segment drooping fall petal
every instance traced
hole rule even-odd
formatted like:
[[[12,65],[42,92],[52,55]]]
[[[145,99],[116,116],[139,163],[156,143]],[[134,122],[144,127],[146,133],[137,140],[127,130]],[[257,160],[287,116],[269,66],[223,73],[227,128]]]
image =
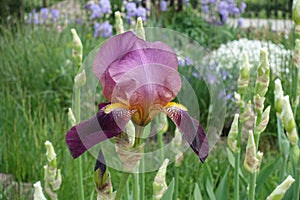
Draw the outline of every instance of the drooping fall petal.
[[[98,143],[107,139],[115,136],[121,133],[124,129],[127,123],[130,119],[134,111],[131,111],[121,108],[114,109],[114,110],[107,114],[104,111],[106,107],[102,107],[96,115],[88,120],[84,121],[77,125],[72,127],[67,133],[66,138],[66,142],[74,159],[77,158],[88,149]]]
[[[174,106],[167,106],[165,110],[166,114],[169,116],[176,125],[180,131],[183,135],[185,139],[193,150],[198,156],[200,158],[201,162],[204,162],[208,155],[209,149],[209,145],[208,140],[204,131],[202,127],[198,122],[198,121],[191,117],[186,110],[175,104]]]

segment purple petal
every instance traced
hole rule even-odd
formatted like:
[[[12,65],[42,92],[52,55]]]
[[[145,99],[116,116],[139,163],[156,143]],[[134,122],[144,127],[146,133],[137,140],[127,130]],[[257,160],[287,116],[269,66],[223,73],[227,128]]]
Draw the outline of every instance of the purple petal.
[[[107,114],[104,111],[105,107],[102,107],[98,113],[93,117],[73,127],[67,132],[66,137],[66,142],[74,159],[78,157],[87,150],[100,142],[115,136],[121,133],[124,129],[127,123],[131,118],[133,111],[126,110],[121,108],[118,108]]]
[[[166,113],[172,120],[176,125],[180,131],[183,135],[185,139],[193,150],[198,156],[200,158],[201,162],[204,162],[208,155],[209,149],[209,144],[205,133],[202,127],[198,122],[198,121],[193,118],[185,111],[177,107],[167,107],[166,109]]]
[[[156,70],[151,71],[146,67],[150,68],[154,65],[158,66],[159,65],[169,69],[169,71],[177,71],[178,64],[177,57],[173,50],[168,46],[161,42],[147,42],[138,38],[133,32],[126,32],[124,33],[110,38],[101,48],[95,58],[93,65],[94,72],[100,81],[103,88],[103,92],[105,97],[110,100],[113,91],[119,80],[124,74],[133,69],[143,68],[144,72],[143,73],[149,77],[154,76],[161,73]],[[144,79],[144,84],[153,83],[149,79]],[[176,79],[179,89],[181,84],[180,80]],[[166,82],[167,86],[170,82]],[[177,92],[171,91],[175,94]]]

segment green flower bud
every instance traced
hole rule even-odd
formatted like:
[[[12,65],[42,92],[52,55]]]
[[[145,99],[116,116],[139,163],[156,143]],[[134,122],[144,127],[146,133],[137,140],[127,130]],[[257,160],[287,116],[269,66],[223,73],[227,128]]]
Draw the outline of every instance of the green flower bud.
[[[136,35],[140,38],[144,40],[146,40],[144,27],[143,26],[143,22],[141,17],[138,17],[137,21],[136,30]]]
[[[251,119],[251,123],[255,123],[254,122],[251,118],[253,117],[250,116],[253,116],[252,105],[251,101],[249,101],[245,107],[245,109],[243,113],[241,113],[240,118],[241,122],[243,123],[250,120]]]
[[[269,121],[269,117],[271,106],[268,106],[262,114],[262,118],[260,123],[259,124],[256,128],[256,132],[259,134],[260,134],[264,131],[267,126]]]
[[[76,123],[76,121],[75,116],[71,108],[69,108],[68,111],[68,117],[69,123],[72,125],[70,126],[74,126]]]
[[[239,114],[235,114],[234,119],[232,123],[231,128],[228,135],[227,140],[228,147],[229,147],[232,152],[238,152],[239,150],[237,146],[238,129]]]
[[[94,172],[94,179],[98,196],[104,197],[101,199],[109,199],[109,198],[112,193],[113,188],[112,187],[111,179],[110,174],[107,167],[105,162],[104,157],[101,150],[100,150],[98,154],[98,157],[95,165]]]
[[[294,0],[293,3],[293,12],[292,10],[293,14],[293,19],[296,25],[300,25],[300,1],[298,0]]]
[[[180,151],[179,150],[175,157],[175,167],[180,167],[182,164],[184,157],[183,153]]]
[[[181,147],[182,139],[182,135],[178,128],[176,128],[175,131],[174,135],[175,135],[171,142],[172,146],[177,149],[179,149]]]
[[[258,67],[257,78],[255,86],[255,93],[261,95],[259,96],[264,97],[268,89],[269,83],[270,70],[268,58],[268,53],[266,49],[264,48],[260,50],[260,66]]]
[[[250,74],[250,65],[248,59],[247,54],[244,54],[244,61],[243,65],[241,69],[240,75],[238,81],[238,92],[243,95],[246,95],[248,91],[248,87]]]
[[[300,160],[299,157],[300,152],[299,151],[299,147],[297,145],[293,145],[291,149],[290,156],[291,154],[292,161],[294,166],[299,169],[300,163],[299,164]]]
[[[81,66],[82,60],[83,48],[82,43],[75,29],[71,29],[71,32],[73,36],[73,42],[72,57],[73,57],[75,61],[78,66]]]
[[[256,147],[254,139],[253,132],[251,131],[249,131],[247,147],[246,148],[246,153],[245,157],[244,164],[245,169],[251,173],[253,173],[257,171],[257,167],[259,163],[259,161],[256,154]]]
[[[283,198],[287,190],[288,190],[295,180],[296,179],[294,179],[289,175],[281,184],[277,186],[273,192],[268,196],[266,200],[279,200]]]
[[[157,131],[159,134],[163,134],[163,133],[167,132],[168,128],[168,124],[167,115],[163,113],[159,113],[154,120],[155,122],[155,126],[156,124]]]
[[[234,98],[238,106],[239,104],[240,107],[244,107],[244,101],[242,101],[241,96],[239,93],[235,92],[234,93]]]
[[[299,68],[300,62],[300,40],[298,39],[296,39],[295,42],[296,43],[293,54],[293,61],[296,67]]]
[[[84,68],[81,73],[77,74],[74,79],[74,84],[75,88],[79,88],[85,85],[86,83],[86,74]]]
[[[278,114],[281,115],[282,111],[282,103],[283,93],[284,95],[282,88],[281,81],[280,79],[276,79],[275,82],[275,89],[274,93],[275,105],[275,109]]]
[[[118,11],[115,12],[115,17],[116,25],[115,23],[116,30],[116,34],[122,34],[124,32],[123,21],[121,17],[121,13]]]
[[[298,135],[295,122],[294,117],[289,100],[289,96],[284,96],[282,99],[282,111],[281,118],[285,129],[287,134],[287,136],[292,145],[296,145],[298,141]]]
[[[34,185],[33,183],[34,189],[34,200],[47,200],[43,193],[40,181],[36,182]]]
[[[263,156],[263,152],[258,151],[256,156],[258,160],[258,163],[256,168],[256,172],[259,172],[261,164],[261,163]]]
[[[51,142],[47,140],[45,143],[46,148],[47,150],[46,155],[48,163],[51,167],[56,168],[56,154],[53,147]]]
[[[260,97],[259,93],[258,95],[257,93],[254,97],[254,104],[255,110],[257,114],[261,114],[264,108],[264,105],[265,97]]]
[[[131,148],[134,144],[135,140],[135,127],[132,121],[130,120],[127,124],[125,128],[125,133],[127,133],[128,139],[128,141]]]
[[[162,198],[163,195],[167,189],[167,186],[165,178],[166,176],[166,171],[169,160],[167,159],[165,159],[162,165],[158,171],[155,177],[153,184],[153,198],[154,200],[158,200]]]

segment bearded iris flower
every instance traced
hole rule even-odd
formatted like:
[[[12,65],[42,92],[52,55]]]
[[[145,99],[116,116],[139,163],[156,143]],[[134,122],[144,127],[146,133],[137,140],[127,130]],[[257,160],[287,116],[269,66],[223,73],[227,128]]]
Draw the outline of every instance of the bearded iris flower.
[[[183,135],[186,140],[203,163],[206,158],[209,150],[208,141],[203,129],[197,121],[189,115],[186,108],[182,105],[171,101],[176,97],[181,88],[181,79],[178,72],[178,61],[175,52],[168,46],[161,42],[147,42],[137,37],[134,33],[129,31],[111,38],[104,43],[95,57],[93,64],[93,69],[94,73],[100,82],[104,97],[110,102],[100,104],[98,113],[93,117],[73,127],[67,132],[66,141],[73,157],[76,158],[93,146],[104,140],[118,135],[124,130],[127,123],[131,120],[137,126],[145,126],[161,112],[165,113],[175,124]]]

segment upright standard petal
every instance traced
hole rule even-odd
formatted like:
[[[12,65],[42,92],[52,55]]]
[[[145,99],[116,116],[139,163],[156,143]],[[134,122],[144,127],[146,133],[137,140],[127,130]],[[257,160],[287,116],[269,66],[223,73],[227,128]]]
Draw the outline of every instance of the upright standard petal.
[[[124,130],[127,123],[131,118],[134,111],[130,111],[123,108],[118,108],[114,110],[107,114],[104,111],[107,106],[103,106],[99,111],[95,116],[71,128],[67,133],[66,138],[66,142],[74,159],[78,157],[87,150],[96,144],[107,139],[115,136],[119,134]],[[105,105],[103,103],[101,106]]]
[[[166,113],[172,120],[176,125],[180,131],[183,135],[185,139],[193,150],[198,156],[200,158],[201,162],[204,162],[208,155],[209,149],[209,145],[208,140],[204,131],[200,124],[199,125],[198,121],[191,117],[188,113],[184,107],[179,104],[173,103],[169,103],[165,108]]]
[[[93,65],[93,69],[103,88],[104,96],[109,100],[111,100],[111,96],[119,80],[129,71],[137,70],[142,67],[143,71],[143,74],[146,75],[146,79],[143,79],[144,84],[150,83],[149,76],[158,74],[150,71],[145,68],[151,68],[151,66],[159,66],[167,68],[171,70],[177,71],[178,63],[177,57],[173,50],[167,45],[161,42],[147,42],[137,37],[134,33],[129,31],[111,38],[104,43],[95,58]],[[176,76],[177,84],[180,89],[181,82]]]

